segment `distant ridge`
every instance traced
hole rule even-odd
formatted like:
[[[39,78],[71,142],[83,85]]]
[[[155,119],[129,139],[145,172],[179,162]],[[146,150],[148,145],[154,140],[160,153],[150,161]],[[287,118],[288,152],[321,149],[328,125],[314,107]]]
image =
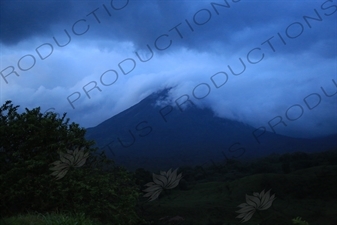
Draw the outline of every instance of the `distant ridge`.
[[[182,112],[176,107],[156,105],[157,100],[166,100],[170,87],[150,95],[131,107],[94,127],[87,129],[86,138],[95,140],[98,147],[117,163],[131,170],[138,168],[145,168],[151,170],[162,170],[185,165],[199,165],[207,163],[223,161],[227,158],[235,158],[239,159],[260,157],[275,153],[296,152],[294,151],[313,152],[336,148],[337,135],[333,135],[323,138],[310,139],[294,138],[267,132],[259,137],[260,145],[251,133],[257,129],[236,121],[216,117],[210,109],[202,109],[195,107],[189,107]]]

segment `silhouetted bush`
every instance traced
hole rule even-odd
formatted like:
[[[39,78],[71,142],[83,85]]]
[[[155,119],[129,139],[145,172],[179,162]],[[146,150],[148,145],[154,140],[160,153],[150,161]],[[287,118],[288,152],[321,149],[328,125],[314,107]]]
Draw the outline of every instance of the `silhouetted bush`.
[[[41,213],[57,211],[66,212],[84,213],[100,220],[117,224],[140,224],[140,220],[134,210],[140,193],[130,173],[121,168],[114,167],[111,161],[107,160],[104,154],[97,156],[93,156],[97,149],[92,148],[94,141],[88,141],[84,138],[85,130],[74,123],[69,124],[69,119],[65,119],[66,114],[59,118],[53,113],[41,114],[39,108],[31,110],[26,109],[24,113],[19,114],[17,110],[18,106],[14,107],[8,100],[0,109],[0,166],[1,170],[0,179],[0,210],[3,216],[11,216],[16,214],[36,211]],[[74,169],[70,168],[66,175],[58,181],[51,175],[50,164],[60,158],[58,151],[72,150],[77,147],[82,148],[91,153],[83,167]]]

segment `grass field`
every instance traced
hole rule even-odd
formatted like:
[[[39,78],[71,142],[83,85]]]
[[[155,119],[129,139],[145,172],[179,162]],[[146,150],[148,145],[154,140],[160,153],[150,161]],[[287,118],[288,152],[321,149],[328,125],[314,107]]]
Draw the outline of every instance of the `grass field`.
[[[0,222],[1,225],[104,225],[96,221],[92,220],[88,218],[83,214],[76,214],[78,215],[70,214],[60,214],[56,213],[48,214],[50,213],[45,214],[35,213],[28,213],[26,214],[17,216],[9,218],[1,219]]]

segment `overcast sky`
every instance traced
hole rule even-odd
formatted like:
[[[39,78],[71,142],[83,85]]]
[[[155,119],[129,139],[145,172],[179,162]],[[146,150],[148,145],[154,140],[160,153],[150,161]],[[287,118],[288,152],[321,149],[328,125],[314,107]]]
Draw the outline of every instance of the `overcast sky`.
[[[23,108],[32,108],[40,106],[43,111],[50,109],[61,114],[65,111],[70,119],[84,127],[92,127],[135,104],[150,94],[166,87],[174,87],[170,93],[170,98],[160,104],[182,103],[188,94],[190,100],[200,107],[210,107],[217,116],[241,121],[257,128],[264,127],[271,132],[274,125],[274,132],[299,137],[315,137],[337,133],[337,59],[337,0],[314,1],[294,0],[289,1],[231,0],[196,1],[190,0],[107,0],[101,1],[41,0],[29,1],[1,0],[0,50],[1,54],[0,69],[0,99],[2,105],[7,99]]]

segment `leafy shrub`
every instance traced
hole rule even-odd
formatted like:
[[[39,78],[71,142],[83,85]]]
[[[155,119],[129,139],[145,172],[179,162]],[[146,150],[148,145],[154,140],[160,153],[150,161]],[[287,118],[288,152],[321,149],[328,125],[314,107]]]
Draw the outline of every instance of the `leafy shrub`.
[[[91,217],[117,224],[139,224],[140,220],[134,209],[140,192],[130,174],[124,169],[115,167],[111,161],[107,160],[104,154],[93,156],[98,149],[92,147],[95,142],[84,139],[85,129],[74,123],[69,124],[69,119],[65,119],[66,113],[60,118],[54,113],[41,114],[39,108],[28,110],[20,114],[17,111],[18,106],[14,107],[8,100],[0,109],[0,210],[4,216],[11,216],[21,213],[38,211],[42,213],[55,211],[66,212],[85,213]],[[74,150],[76,148],[83,148],[91,154],[82,168],[71,168],[63,179],[57,180],[51,174],[51,163],[60,159],[58,151]]]
[[[62,180],[55,182],[55,187],[52,193],[52,202],[58,202],[60,206],[64,209],[70,210],[74,209],[78,212],[83,212],[102,221],[107,221],[114,222],[118,224],[137,224],[138,218],[134,210],[140,193],[138,191],[129,173],[122,169],[115,169],[109,172],[103,172],[97,169],[84,168],[82,169],[74,170]],[[68,190],[61,192],[56,190]]]

